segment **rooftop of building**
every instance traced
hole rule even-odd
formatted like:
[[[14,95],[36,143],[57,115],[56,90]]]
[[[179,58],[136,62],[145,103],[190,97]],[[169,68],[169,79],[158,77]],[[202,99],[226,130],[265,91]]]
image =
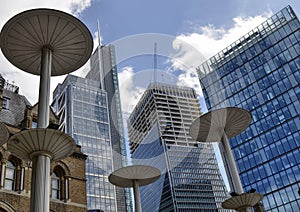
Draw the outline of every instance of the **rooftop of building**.
[[[268,35],[279,27],[293,19],[298,18],[290,5],[287,6],[272,16],[255,28],[219,52],[201,64],[196,68],[199,76],[201,77],[206,75],[213,71],[215,67],[223,65],[227,62],[233,57],[237,54],[245,50],[245,46],[252,42],[252,44],[262,39]]]
[[[7,124],[21,127],[20,124],[24,119],[25,108],[28,106],[31,106],[31,104],[25,96],[19,94],[19,87],[13,84],[9,83],[1,76],[1,77],[4,81],[3,80],[1,85],[2,93],[2,106],[0,112],[0,117],[1,121]]]
[[[142,105],[145,105],[148,100],[147,96],[149,93],[151,91],[156,89],[162,91],[161,94],[167,94],[164,92],[167,92],[168,95],[173,95],[168,91],[179,91],[193,93],[195,97],[196,95],[196,91],[192,88],[190,87],[177,85],[173,84],[169,84],[161,82],[152,82],[154,83],[150,83],[135,107],[134,108],[129,117],[128,122],[132,121],[140,112]]]

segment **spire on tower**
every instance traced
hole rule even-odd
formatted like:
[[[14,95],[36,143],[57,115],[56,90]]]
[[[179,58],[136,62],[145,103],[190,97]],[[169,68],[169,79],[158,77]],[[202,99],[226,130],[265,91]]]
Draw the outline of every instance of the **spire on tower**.
[[[154,46],[154,63],[153,67],[154,71],[154,83],[156,83],[157,79],[157,44],[155,41]]]
[[[98,35],[98,40],[99,46],[102,46],[103,45],[102,42],[100,30],[100,22],[98,19],[97,23]]]

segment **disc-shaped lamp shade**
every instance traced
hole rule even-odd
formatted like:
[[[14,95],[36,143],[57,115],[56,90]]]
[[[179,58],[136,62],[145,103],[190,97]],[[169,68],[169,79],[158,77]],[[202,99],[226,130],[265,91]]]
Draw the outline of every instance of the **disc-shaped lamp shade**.
[[[0,146],[1,146],[6,143],[9,137],[9,132],[5,124],[1,122],[0,123]]]
[[[68,156],[73,153],[76,147],[75,142],[72,137],[64,133],[57,130],[49,129],[39,128],[37,129],[25,130],[18,133],[13,136],[8,140],[8,144],[7,146],[9,151],[14,155],[22,159],[27,160],[31,160],[34,153],[40,153],[41,155],[44,153],[49,155],[53,161],[59,160],[64,158]]]
[[[263,195],[258,193],[243,193],[243,194],[236,196],[232,197],[228,199],[222,203],[222,207],[225,209],[233,209],[239,211],[244,210],[242,209],[250,208],[257,204],[258,203],[263,199]]]
[[[93,40],[90,32],[84,24],[78,19],[71,15],[61,11],[50,9],[33,9],[18,14],[10,19],[4,26],[1,31],[1,36],[0,41],[1,49],[6,58],[13,64],[20,69],[31,74],[40,75],[41,65],[41,57],[42,49],[46,47],[50,49],[52,53],[52,67],[51,75],[53,76],[64,75],[76,70],[86,63],[92,53],[93,45]]]
[[[139,186],[142,186],[147,185],[157,180],[160,176],[160,170],[156,168],[151,166],[141,165],[134,165],[132,166],[124,167],[119,169],[115,171],[109,175],[109,179],[110,183],[119,187],[128,188],[133,187],[133,180],[137,181]]]
[[[221,141],[221,139],[224,133],[226,134],[227,138],[233,137],[239,134],[245,130],[250,124],[252,120],[252,116],[248,111],[241,108],[231,107],[227,107],[229,108],[224,108],[211,111],[201,116],[195,120],[190,128],[190,134],[192,138],[200,142],[217,142]]]

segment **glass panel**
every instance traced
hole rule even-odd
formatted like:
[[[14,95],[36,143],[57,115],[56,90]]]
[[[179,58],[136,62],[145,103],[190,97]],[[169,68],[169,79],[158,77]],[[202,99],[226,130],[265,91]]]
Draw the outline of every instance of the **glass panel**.
[[[6,178],[10,179],[14,179],[15,172],[14,169],[12,169],[8,167],[7,166],[6,173]]]
[[[57,190],[52,189],[52,198],[59,199],[59,191]]]
[[[6,165],[5,182],[5,188],[10,190],[14,190],[15,173],[15,168],[14,164],[10,161],[7,161]]]
[[[13,186],[14,182],[10,180],[6,179],[5,182],[5,189],[9,190],[13,190]]]
[[[54,172],[53,171],[52,178],[52,198],[54,198],[59,199],[60,197],[60,182],[59,175]]]
[[[59,183],[57,179],[53,179],[52,182],[52,187],[54,188],[58,188],[59,187]]]

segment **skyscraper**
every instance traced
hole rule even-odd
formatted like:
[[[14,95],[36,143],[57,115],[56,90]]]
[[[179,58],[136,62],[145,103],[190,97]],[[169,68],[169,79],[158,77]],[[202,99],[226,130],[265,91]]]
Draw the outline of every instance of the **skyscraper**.
[[[122,188],[115,187],[108,182],[108,175],[116,169],[126,165],[126,151],[123,127],[116,66],[115,59],[114,47],[111,45],[107,46],[98,46],[90,60],[91,67],[85,79],[69,75],[62,84],[58,86],[54,92],[54,100],[53,105],[61,119],[60,125],[60,129],[66,132],[72,136],[78,144],[82,146],[82,151],[88,155],[86,170],[87,180],[87,201],[89,210],[116,211],[132,211],[131,197],[130,192]]]
[[[113,165],[112,146],[110,136],[110,130],[107,100],[107,93],[99,88],[98,82],[91,80],[68,75],[64,82],[57,87],[54,92],[54,101],[52,105],[60,118],[60,129],[72,136],[78,145],[81,145],[83,153],[87,155],[86,166],[87,190],[87,201],[88,209],[99,209],[105,211],[117,211],[115,188],[108,181],[107,177],[113,170]]]
[[[190,88],[160,83],[150,84],[128,119],[128,130],[133,163],[150,165],[159,168],[162,174],[159,180],[147,186],[141,187],[141,193],[142,207],[143,211],[215,211],[221,208],[221,202],[226,199],[226,195],[225,186],[221,177],[212,145],[198,143],[189,136],[189,128],[193,120],[197,118],[201,113],[199,104],[194,90]]]
[[[114,170],[115,170],[127,165],[127,156],[125,140],[124,135],[124,131],[120,97],[118,81],[118,74],[115,55],[115,49],[113,45],[98,45],[90,60],[90,70],[86,76],[87,79],[98,81],[99,85],[102,90],[106,91],[107,95],[108,112],[109,118],[110,132],[113,154],[114,163],[113,164]],[[116,187],[117,199],[117,203],[118,211],[131,211],[132,209],[131,195],[130,190]]]
[[[124,136],[123,122],[121,108],[119,89],[118,80],[118,75],[115,56],[115,50],[113,45],[103,46],[104,45],[99,45],[91,57],[90,62],[90,70],[85,78],[94,80],[99,82],[99,87],[107,93],[107,99],[109,106],[108,108],[109,112],[109,121],[111,128],[112,143],[114,152],[115,161],[114,165],[115,169],[117,169],[127,164],[126,150],[126,146]]]
[[[287,6],[231,45],[208,60],[197,68],[206,103],[209,110],[233,106],[241,107],[251,112],[253,120],[250,126],[246,131],[234,138],[229,140],[238,166],[243,186],[246,191],[252,188],[265,195],[263,202],[266,211],[297,211],[300,207],[298,190],[300,186],[300,117],[300,70],[300,23],[291,7]]]

